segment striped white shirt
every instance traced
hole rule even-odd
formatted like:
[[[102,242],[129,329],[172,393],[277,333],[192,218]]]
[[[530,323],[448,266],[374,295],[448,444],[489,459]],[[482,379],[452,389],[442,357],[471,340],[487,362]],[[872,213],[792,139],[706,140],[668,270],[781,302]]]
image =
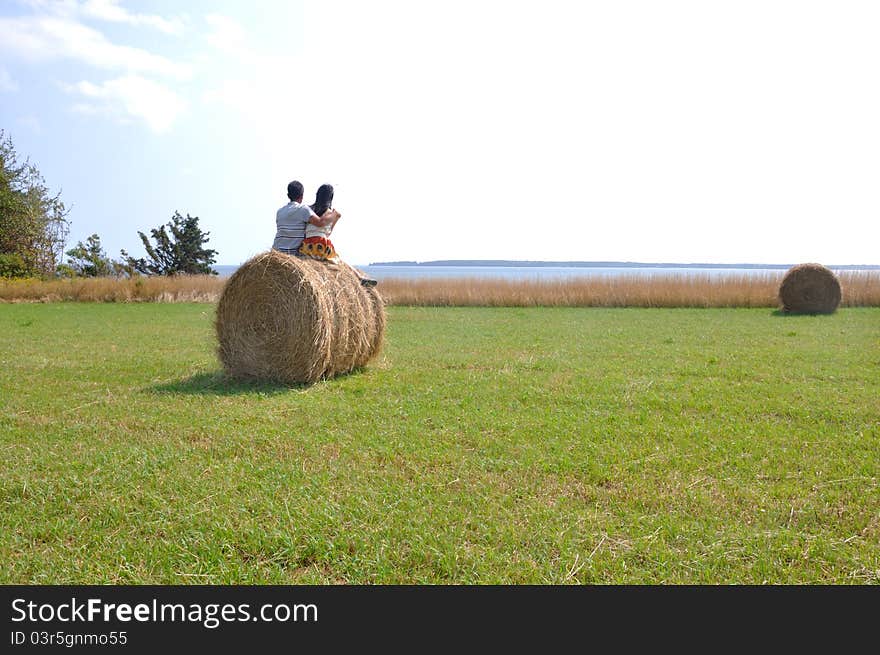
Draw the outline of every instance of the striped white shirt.
[[[306,225],[312,216],[316,216],[309,206],[295,202],[291,202],[277,210],[276,216],[276,234],[273,244],[273,249],[290,254],[295,253],[301,244],[305,236]]]

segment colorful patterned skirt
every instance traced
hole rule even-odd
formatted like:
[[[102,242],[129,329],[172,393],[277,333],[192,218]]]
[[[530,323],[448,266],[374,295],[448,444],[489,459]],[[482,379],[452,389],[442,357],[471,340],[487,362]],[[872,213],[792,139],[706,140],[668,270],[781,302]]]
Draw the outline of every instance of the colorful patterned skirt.
[[[338,256],[332,243],[329,239],[322,237],[311,237],[304,239],[299,249],[300,255],[321,259],[329,260],[336,259]]]

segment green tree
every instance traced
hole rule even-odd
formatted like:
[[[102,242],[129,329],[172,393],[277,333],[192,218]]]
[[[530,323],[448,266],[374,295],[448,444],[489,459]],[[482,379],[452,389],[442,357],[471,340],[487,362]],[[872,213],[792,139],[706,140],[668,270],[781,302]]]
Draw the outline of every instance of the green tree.
[[[0,130],[0,255],[16,255],[24,265],[19,269],[27,275],[53,275],[63,256],[64,246],[69,231],[68,210],[60,199],[60,192],[53,195],[46,186],[44,179],[35,165],[28,160],[20,161],[10,137]]]
[[[0,278],[14,278],[27,277],[33,273],[20,255],[13,253],[7,253],[5,254],[0,254]]]
[[[147,258],[133,258],[125,250],[121,250],[121,255],[128,266],[136,272],[149,275],[205,274],[218,274],[211,266],[215,263],[217,251],[204,248],[210,234],[201,230],[198,223],[199,218],[187,214],[185,218],[176,210],[171,221],[167,224],[151,230],[151,236],[156,245],[151,244],[147,236],[142,232],[138,232],[147,254]]]
[[[68,259],[67,264],[77,275],[85,277],[98,277],[114,275],[119,275],[120,264],[111,260],[104,251],[101,244],[100,238],[96,233],[87,238],[86,243],[78,242],[76,246],[66,252]]]

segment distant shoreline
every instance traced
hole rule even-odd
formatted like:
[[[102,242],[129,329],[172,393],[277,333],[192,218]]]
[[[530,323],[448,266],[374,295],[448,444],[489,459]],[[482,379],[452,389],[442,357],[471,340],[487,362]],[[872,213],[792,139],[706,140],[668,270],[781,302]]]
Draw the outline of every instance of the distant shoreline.
[[[775,269],[786,270],[795,264],[756,264],[740,263],[736,264],[702,263],[655,263],[604,261],[540,261],[518,260],[435,260],[422,262],[410,261],[372,262],[368,266],[399,266],[414,267],[418,266],[433,267],[451,266],[480,267],[515,267],[524,268],[528,267],[601,268],[699,268],[750,269]],[[880,270],[880,265],[844,264],[846,265],[826,265],[830,268],[840,270]]]

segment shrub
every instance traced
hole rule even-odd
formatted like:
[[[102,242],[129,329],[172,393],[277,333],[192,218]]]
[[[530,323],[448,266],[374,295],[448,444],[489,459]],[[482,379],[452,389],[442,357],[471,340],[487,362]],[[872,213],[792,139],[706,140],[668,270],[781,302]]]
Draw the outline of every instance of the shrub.
[[[20,278],[31,277],[35,275],[35,271],[30,268],[19,254],[8,253],[6,254],[0,254],[0,278]]]

